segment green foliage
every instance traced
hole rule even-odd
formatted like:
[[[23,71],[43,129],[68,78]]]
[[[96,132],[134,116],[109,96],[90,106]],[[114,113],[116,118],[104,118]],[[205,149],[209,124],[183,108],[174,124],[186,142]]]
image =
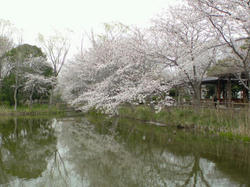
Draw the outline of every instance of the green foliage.
[[[234,64],[236,64],[235,61],[235,59],[230,58],[226,58],[222,60],[219,60],[212,66],[208,69],[207,75],[210,76],[216,76],[222,74],[230,73],[234,73],[235,71]]]
[[[250,46],[250,40],[248,39],[244,41],[246,42],[244,44],[240,46],[240,49],[244,50],[248,50]]]
[[[207,86],[206,84],[207,93],[205,97],[206,98],[210,98],[210,97],[215,95],[215,86],[210,84],[208,84]]]
[[[41,49],[36,46],[33,46],[28,44],[25,44],[21,45],[17,46],[19,47],[14,48],[7,52],[4,56],[8,58],[10,62],[17,62],[15,61],[20,60],[22,61],[29,58],[36,57],[42,57],[46,58],[46,56],[42,51]]]
[[[47,66],[43,66],[41,69],[42,71],[42,75],[46,77],[52,77],[53,75],[53,68],[51,66],[45,65]]]
[[[54,105],[53,106],[46,104],[34,104],[30,107],[21,105],[21,106],[17,108],[17,111],[15,111],[14,112],[13,107],[6,105],[0,105],[0,116],[17,115],[26,116],[30,116],[47,115],[64,114],[65,114],[64,110],[65,109],[60,106]]]
[[[13,105],[14,103],[14,96],[13,98],[14,92],[14,88],[11,86],[14,85],[15,81],[15,76],[14,74],[10,74],[10,75],[4,78],[2,82],[1,90],[0,95],[0,101],[2,101],[1,104],[9,105]]]
[[[232,98],[237,98],[237,93],[238,95],[239,91],[243,90],[243,86],[242,85],[232,84],[232,89],[231,87],[232,91]]]
[[[23,87],[27,80],[28,79],[24,77],[26,73],[33,74],[37,74],[42,75],[46,77],[51,77],[53,74],[53,69],[49,64],[45,63],[37,64],[39,68],[39,72],[36,67],[35,69],[36,64],[28,64],[24,65],[24,62],[30,62],[26,60],[38,57],[44,58],[46,61],[46,57],[40,48],[28,44],[24,44],[12,49],[4,54],[3,58],[9,63],[11,68],[8,75],[2,80],[1,84],[0,99],[1,103],[12,105],[14,104],[14,87],[18,86],[18,90],[17,99],[18,103],[24,102],[29,99],[29,95],[24,93]],[[42,98],[44,99],[48,99],[49,91],[52,88],[48,86],[48,92],[41,94],[35,90],[34,90],[32,98],[33,100]],[[16,78],[19,85],[17,85]],[[40,61],[35,62],[39,63]]]
[[[179,94],[177,89],[173,88],[171,90],[170,88],[169,95],[169,96],[173,97],[177,97],[178,95]]]

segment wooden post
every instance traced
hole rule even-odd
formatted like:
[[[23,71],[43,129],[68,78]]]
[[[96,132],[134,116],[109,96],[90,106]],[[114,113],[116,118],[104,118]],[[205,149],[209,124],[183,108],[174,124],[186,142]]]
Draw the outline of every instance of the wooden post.
[[[247,90],[244,86],[243,91],[243,102],[246,103],[247,103],[248,99],[247,96]]]
[[[221,99],[220,101],[221,97],[220,99],[221,92],[220,87],[220,79],[218,79],[217,86],[217,98],[220,104]]]
[[[228,75],[227,82],[226,86],[227,90],[226,98],[227,106],[230,106],[232,99],[232,93],[231,86],[232,88],[230,75]]]
[[[215,88],[214,86],[215,90],[215,95],[218,99],[218,84],[215,84]]]
[[[226,89],[225,85],[225,81],[222,81],[223,88],[222,91],[222,97],[224,105],[226,100],[225,99],[225,93],[226,95],[225,89]]]

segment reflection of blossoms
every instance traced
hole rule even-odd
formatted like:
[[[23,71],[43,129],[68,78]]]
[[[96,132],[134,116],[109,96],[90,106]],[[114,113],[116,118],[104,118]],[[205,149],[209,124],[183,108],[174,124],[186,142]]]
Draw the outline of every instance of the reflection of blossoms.
[[[90,123],[85,119],[81,122],[75,123],[64,121],[60,126],[62,135],[59,138],[60,144],[64,145],[68,152],[65,155],[65,160],[73,165],[74,176],[79,177],[79,184],[84,178],[84,184],[89,184],[86,186],[175,186],[229,186],[232,182],[227,179],[224,174],[219,171],[214,163],[195,154],[189,155],[172,153],[170,148],[177,150],[182,152],[182,148],[175,148],[176,144],[163,145],[164,147],[159,147],[159,145],[153,146],[150,135],[148,134],[142,136],[143,142],[133,138],[142,135],[136,131],[132,131],[126,127],[119,126],[119,119],[115,118],[111,126],[105,124],[105,134],[98,133]],[[132,133],[130,140],[127,135],[126,130]]]
[[[84,123],[75,124],[73,125],[63,124],[64,129],[62,133],[65,141],[68,135],[67,141],[63,143],[68,147],[68,160],[74,164],[74,169],[80,176],[88,181],[87,183],[91,186],[161,186],[165,185],[164,179],[154,166],[146,162],[141,157],[137,157],[132,153],[126,150],[123,143],[119,143],[115,138],[115,136],[119,135],[117,131],[110,129],[110,133],[106,134],[102,134],[96,133],[94,129],[85,121]],[[74,134],[74,138],[72,138],[72,133]]]

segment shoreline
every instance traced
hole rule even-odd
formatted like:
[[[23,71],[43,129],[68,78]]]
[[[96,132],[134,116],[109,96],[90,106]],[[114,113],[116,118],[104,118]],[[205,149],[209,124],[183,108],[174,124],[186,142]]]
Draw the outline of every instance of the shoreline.
[[[0,106],[0,116],[5,117],[3,116],[14,117],[29,116],[46,115],[50,115],[61,114],[65,112],[67,112],[67,110],[65,110],[65,107],[63,108],[59,106],[54,105],[50,106],[46,104],[38,104],[40,105],[35,105],[30,107],[28,106],[22,106],[18,108],[17,108],[16,112],[12,107],[8,106]]]
[[[177,132],[179,130],[196,131],[200,133],[206,133],[210,135],[215,135],[219,136],[224,137],[230,140],[246,142],[250,143],[250,111],[237,111],[237,112],[229,110],[227,111],[220,111],[216,109],[202,109],[198,111],[193,108],[170,108],[164,109],[157,113],[147,106],[138,106],[132,107],[122,106],[119,110],[119,115],[115,117],[130,119],[133,120],[137,120],[144,123],[149,125],[153,125],[159,128],[170,127],[176,128]],[[96,117],[104,117],[113,118],[94,110],[87,112],[88,115],[92,115]]]

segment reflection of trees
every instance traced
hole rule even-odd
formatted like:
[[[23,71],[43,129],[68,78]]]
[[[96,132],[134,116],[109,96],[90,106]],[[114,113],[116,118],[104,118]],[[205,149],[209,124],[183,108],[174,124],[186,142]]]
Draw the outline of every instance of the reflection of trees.
[[[14,119],[2,120],[0,122],[1,141],[0,154],[0,172],[1,174],[0,183],[5,183],[11,180],[15,177],[27,179],[39,177],[43,171],[47,168],[47,161],[48,157],[52,155],[56,148],[56,139],[53,128],[52,128],[49,120],[45,119],[30,119],[12,118]]]
[[[181,186],[186,186],[190,184],[192,182],[191,180],[193,179],[193,186],[194,186],[200,185],[199,186],[201,185],[197,183],[199,182],[199,178],[200,178],[200,182],[204,184],[204,186],[210,186],[206,179],[205,180],[204,172],[203,172],[201,167],[200,166],[200,157],[197,155],[196,154],[193,158],[193,165],[191,171],[188,175],[187,179],[186,179],[184,184]]]
[[[123,149],[123,146],[116,141],[111,133],[115,133],[116,126],[116,122],[112,123],[110,130],[107,134],[100,134],[95,131],[92,126],[85,123],[73,124],[69,124],[65,122],[63,126],[62,134],[63,140],[68,149],[68,158],[67,160],[71,162],[75,171],[81,178],[87,180],[84,182],[92,186],[140,186],[140,182],[136,179],[142,180],[142,177],[139,178],[135,175],[139,175],[142,172],[137,168],[142,166],[140,162],[136,162],[137,160],[130,155],[127,151]],[[99,130],[103,130],[101,126]],[[134,174],[135,176],[133,176],[130,174]],[[141,180],[141,185],[143,182]]]
[[[100,124],[93,125],[84,119],[76,121],[73,119],[65,119],[59,122],[53,123],[53,129],[50,121],[39,119],[10,119],[0,123],[0,183],[5,184],[15,179],[15,177],[28,179],[43,176],[38,179],[41,186],[122,186],[217,186],[227,186],[231,181],[224,181],[220,180],[231,178],[237,186],[237,178],[227,177],[225,174],[218,171],[218,166],[204,158],[204,150],[213,151],[210,143],[203,144],[201,139],[195,138],[192,143],[191,138],[182,137],[179,131],[175,136],[172,132],[156,133],[147,126],[137,125],[135,121],[115,118],[113,121],[100,121]],[[221,156],[226,151],[219,151],[218,145],[216,145],[218,150],[216,154]],[[205,157],[212,161],[212,157]],[[237,172],[231,174],[236,176]],[[247,148],[246,156],[249,151]],[[57,133],[57,139],[54,137]]]
[[[153,135],[147,134],[148,141],[144,143],[144,147],[140,144],[134,147],[134,152],[136,149],[136,157],[141,159],[146,167],[150,168],[149,170],[151,174],[144,177],[148,178],[150,175],[154,177],[150,180],[155,182],[153,183],[158,186],[210,186],[208,181],[203,170],[206,169],[199,165],[205,160],[200,161],[200,157],[197,153],[192,156],[182,155],[176,155],[168,151],[166,144],[163,149],[162,147],[153,143],[155,138]]]
[[[165,167],[163,167],[158,164],[153,164],[153,167],[158,168],[158,173],[165,173],[163,177],[163,179],[167,180],[171,185],[176,184],[174,185],[178,184],[178,186],[210,186],[208,181],[203,170],[207,168],[205,168],[201,167],[200,163],[205,162],[205,165],[206,164],[205,160],[201,160],[199,155],[187,156],[183,157],[179,157],[171,153],[167,152],[165,152],[165,156],[157,159],[159,159],[163,161],[160,163],[165,163]]]
[[[183,185],[187,180],[187,184],[190,185],[190,181],[193,176],[197,176],[197,181],[202,181],[200,173],[198,179],[198,173],[202,172],[202,168],[197,166],[197,161],[199,165],[199,157],[193,157],[189,156],[185,157],[176,157],[168,152],[161,146],[155,144],[155,137],[145,132],[139,132],[134,125],[130,128],[120,125],[116,118],[114,121],[106,126],[101,125],[94,130],[92,125],[90,125],[86,122],[76,124],[64,122],[62,133],[63,140],[68,149],[68,154],[67,161],[73,164],[74,169],[77,174],[86,180],[90,186],[164,186]],[[102,134],[97,133],[96,130],[100,132],[106,132]]]
[[[43,180],[39,182],[41,186],[71,186],[69,180],[70,179],[69,177],[68,170],[65,164],[64,159],[58,150],[55,150],[52,156],[47,170],[44,174],[45,178],[44,176]]]
[[[123,172],[123,174],[127,180],[127,185],[131,182],[130,184],[140,184],[140,186],[200,186],[221,185],[226,186],[230,184],[229,180],[224,181],[223,178],[228,180],[230,177],[237,185],[237,181],[246,180],[246,177],[241,179],[239,171],[230,173],[229,177],[218,169],[217,162],[216,164],[203,158],[209,158],[209,154],[204,154],[207,152],[211,152],[218,156],[218,150],[223,150],[219,155],[231,156],[228,154],[223,154],[227,148],[231,152],[230,147],[225,147],[225,145],[218,147],[218,141],[212,143],[201,137],[191,135],[181,131],[175,135],[171,132],[157,133],[153,130],[142,125],[143,124],[135,125],[136,121],[121,119],[118,124],[109,122],[104,125],[104,122],[100,124],[95,124],[95,129],[105,137],[108,133],[114,140],[114,144],[118,143],[123,144],[122,151],[118,152],[111,151],[113,155],[105,166],[111,170],[115,170],[115,174],[118,174],[122,167],[125,167],[127,172]],[[104,126],[108,129],[112,129],[110,132],[101,130],[99,129]],[[115,159],[122,159],[124,163],[128,164],[124,166]],[[96,158],[95,162],[100,164],[101,161]],[[233,178],[231,176],[238,176],[239,178]],[[89,149],[87,144],[84,149]],[[125,159],[120,154],[126,155]],[[229,159],[228,163],[233,163]],[[102,171],[97,169],[97,173]],[[114,179],[112,184],[116,184]],[[98,168],[99,166],[90,168]],[[80,166],[78,163],[78,169]],[[112,132],[114,133],[112,137]]]
[[[64,178],[64,176],[68,177],[68,173],[66,168],[65,165],[63,158],[62,158],[60,153],[57,149],[54,153],[54,158],[52,167],[50,169],[50,175],[53,176],[54,174],[54,172],[58,172],[61,177]]]
[[[189,185],[197,186],[201,185],[204,186],[208,186],[214,181],[218,182],[217,186],[227,186],[229,183],[229,179],[235,182],[235,186],[238,183],[242,185],[249,185],[248,178],[250,170],[249,168],[250,164],[250,158],[249,154],[250,152],[249,145],[245,144],[230,142],[224,140],[218,137],[213,137],[211,138],[189,133],[184,132],[180,132],[180,134],[185,134],[185,138],[176,141],[173,145],[169,144],[167,147],[168,151],[181,156],[185,153],[186,154],[192,155],[192,169],[187,177],[185,183]],[[227,179],[224,185],[222,178]],[[180,137],[177,136],[172,138],[178,139]]]

